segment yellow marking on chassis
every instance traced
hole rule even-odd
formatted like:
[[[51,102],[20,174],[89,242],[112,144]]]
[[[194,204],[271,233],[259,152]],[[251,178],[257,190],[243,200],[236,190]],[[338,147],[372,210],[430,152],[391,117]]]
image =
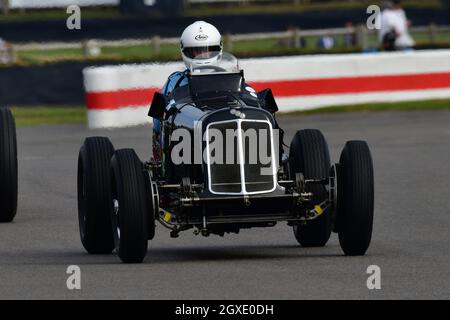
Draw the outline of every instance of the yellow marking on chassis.
[[[167,212],[166,213],[164,216],[164,221],[166,222],[170,222],[172,215],[171,213]]]
[[[322,215],[324,211],[320,205],[316,205],[314,209],[314,210],[317,215],[318,216]]]

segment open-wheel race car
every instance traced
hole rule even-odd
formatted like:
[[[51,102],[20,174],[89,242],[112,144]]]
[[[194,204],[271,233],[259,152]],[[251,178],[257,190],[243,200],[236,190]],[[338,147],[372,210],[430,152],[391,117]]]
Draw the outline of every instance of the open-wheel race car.
[[[14,117],[8,108],[0,107],[0,223],[12,222],[16,215],[18,194],[18,173],[17,150],[16,130]]]
[[[348,141],[342,152],[339,163],[331,164],[327,142],[320,131],[308,129],[297,131],[286,153],[284,149],[283,132],[274,118],[278,108],[270,88],[258,93],[245,83],[244,74],[234,57],[224,54],[223,65],[194,68],[187,72],[188,84],[174,89],[168,97],[156,92],[148,115],[160,122],[160,132],[154,132],[152,159],[143,163],[132,149],[115,150],[109,139],[102,137],[87,138],[80,151],[78,170],[78,192],[80,232],[83,245],[89,253],[111,253],[114,249],[124,263],[141,263],[147,254],[148,243],[155,235],[156,221],[169,230],[172,237],[177,238],[181,232],[192,229],[196,235],[208,236],[212,234],[223,236],[228,233],[238,233],[243,229],[258,227],[272,227],[283,221],[292,227],[297,241],[304,247],[324,247],[333,231],[339,234],[340,245],[346,255],[365,255],[371,241],[374,205],[374,182],[372,158],[367,143],[362,141]]]

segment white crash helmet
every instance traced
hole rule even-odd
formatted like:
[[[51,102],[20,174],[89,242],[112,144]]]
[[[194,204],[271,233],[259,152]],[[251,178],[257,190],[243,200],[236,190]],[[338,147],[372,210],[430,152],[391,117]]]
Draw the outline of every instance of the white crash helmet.
[[[216,27],[203,21],[197,21],[186,28],[181,37],[181,51],[183,60],[187,68],[192,70],[199,67],[217,64],[221,59],[223,50],[222,36]]]

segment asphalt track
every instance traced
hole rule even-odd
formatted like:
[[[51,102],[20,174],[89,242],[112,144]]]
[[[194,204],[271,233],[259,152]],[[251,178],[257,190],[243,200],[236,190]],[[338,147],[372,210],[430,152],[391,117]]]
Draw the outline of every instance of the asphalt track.
[[[18,216],[14,224],[0,225],[0,299],[89,299],[93,298],[156,299],[337,299],[450,298],[450,193],[450,112],[431,112],[346,114],[291,117],[280,117],[280,123],[286,128],[288,142],[297,128],[320,128],[328,139],[333,157],[336,161],[345,141],[352,139],[367,139],[371,146],[376,170],[376,214],[373,242],[366,257],[343,257],[335,234],[327,247],[319,249],[305,249],[298,246],[290,228],[283,224],[271,229],[255,229],[222,238],[214,236],[208,238],[196,237],[190,232],[182,234],[179,239],[170,239],[168,232],[158,225],[156,238],[150,244],[147,258],[142,265],[123,265],[115,255],[89,256],[83,250],[78,236],[76,193],[76,169],[78,148],[86,135],[109,135],[117,147],[134,147],[144,159],[150,152],[150,128],[145,127],[112,131],[89,131],[82,125],[48,126],[19,129],[20,201]],[[66,268],[73,264],[81,266],[82,275],[82,291],[69,291],[66,287]],[[366,286],[368,265],[378,265],[382,272],[382,290],[369,291]]]

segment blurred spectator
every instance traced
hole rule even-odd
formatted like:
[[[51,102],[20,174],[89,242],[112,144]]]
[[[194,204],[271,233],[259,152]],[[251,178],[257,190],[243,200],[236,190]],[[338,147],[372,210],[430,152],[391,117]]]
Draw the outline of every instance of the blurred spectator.
[[[11,45],[5,41],[1,38],[0,39],[0,64],[7,64],[15,62],[15,56],[14,51]]]
[[[324,36],[319,38],[317,44],[317,48],[320,49],[330,50],[334,48],[335,46],[335,40],[333,37],[329,36]]]
[[[379,32],[379,40],[383,46],[384,50],[389,51],[411,49],[415,44],[408,30],[411,24],[407,19],[405,12],[402,7],[402,0],[393,0],[386,2],[385,8],[381,14],[381,28]]]
[[[350,21],[348,21],[345,26],[346,30],[347,30],[345,35],[344,36],[344,44],[346,48],[352,48],[356,46],[356,38],[355,29],[353,23]]]
[[[8,48],[7,43],[1,38],[0,39],[0,62],[1,64],[5,64],[9,62],[7,62]]]

